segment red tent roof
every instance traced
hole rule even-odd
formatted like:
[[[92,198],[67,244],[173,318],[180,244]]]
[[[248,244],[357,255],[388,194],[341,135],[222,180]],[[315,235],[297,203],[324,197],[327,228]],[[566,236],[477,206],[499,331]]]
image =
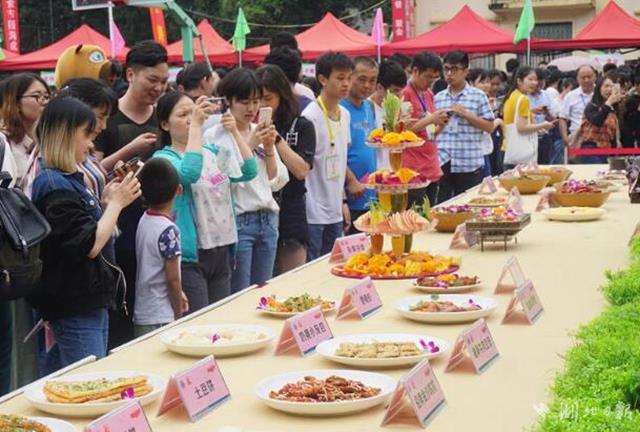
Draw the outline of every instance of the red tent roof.
[[[300,50],[303,54],[303,59],[308,60],[315,60],[323,54],[330,50],[342,52],[351,56],[365,55],[374,56],[377,52],[377,48],[372,38],[368,35],[360,32],[348,26],[338,19],[331,13],[327,13],[323,19],[310,28],[302,32],[295,36]],[[243,59],[250,61],[262,61],[269,52],[269,44],[248,49],[243,54]]]
[[[543,47],[553,49],[592,49],[640,47],[640,21],[629,14],[616,3],[615,1],[611,0],[576,36],[574,40],[561,40],[545,43],[533,43],[534,48],[539,48]]]
[[[198,28],[202,35],[208,57],[213,64],[237,64],[237,53],[234,52],[232,45],[222,38],[206,19],[198,23]],[[181,40],[168,45],[167,48],[169,59],[169,63],[175,64],[179,64],[183,63],[182,57],[183,49],[183,42]],[[200,45],[200,40],[194,37],[193,41],[195,61],[203,61],[204,59]]]
[[[383,48],[383,54],[390,55],[396,52],[411,54],[426,50],[442,53],[458,49],[471,53],[513,52],[523,50],[524,43],[516,47],[513,43],[514,34],[484,19],[474,12],[469,6],[465,5],[452,19],[436,28],[421,34],[413,39],[392,43]]]
[[[0,70],[31,70],[54,69],[58,59],[68,47],[81,44],[87,44],[99,46],[109,55],[111,47],[109,39],[86,24],[84,24],[77,29],[63,38],[50,45],[33,52],[0,61]]]

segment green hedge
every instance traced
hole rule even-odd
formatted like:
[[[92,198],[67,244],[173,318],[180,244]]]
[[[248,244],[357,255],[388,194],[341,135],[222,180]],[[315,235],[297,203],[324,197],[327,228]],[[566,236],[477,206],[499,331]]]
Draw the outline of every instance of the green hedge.
[[[627,270],[607,273],[607,282],[602,289],[611,306],[592,322],[580,328],[576,335],[576,345],[567,353],[564,371],[557,377],[552,389],[554,399],[547,414],[541,419],[536,429],[541,432],[613,432],[640,431],[640,237],[631,244],[632,264]]]

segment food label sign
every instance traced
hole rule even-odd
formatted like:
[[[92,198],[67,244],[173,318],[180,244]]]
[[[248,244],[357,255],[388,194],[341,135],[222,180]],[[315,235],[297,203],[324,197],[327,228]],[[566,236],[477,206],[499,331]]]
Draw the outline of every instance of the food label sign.
[[[306,356],[315,352],[317,345],[326,340],[333,338],[331,330],[327,322],[319,305],[307,311],[298,314],[290,318],[285,322],[284,327],[279,339],[276,354],[280,354],[288,351],[296,346],[302,356]]]
[[[346,236],[336,239],[331,253],[330,260],[331,263],[342,262],[348,260],[353,255],[359,253],[366,253],[370,247],[370,241],[368,236],[364,233],[354,234],[355,235]]]
[[[340,319],[356,312],[361,319],[364,319],[381,309],[382,303],[378,294],[370,277],[367,277],[355,285],[345,290],[338,312],[337,319]]]
[[[209,356],[195,364],[191,367],[172,376],[165,392],[158,415],[159,416],[176,406],[183,405],[187,411],[192,422],[197,421],[223,403],[230,399],[230,393],[218,366],[213,356]]]
[[[149,424],[143,409],[139,401],[135,400],[118,408],[98,419],[86,426],[85,432],[103,432],[107,431],[114,432],[151,432],[152,430]]]

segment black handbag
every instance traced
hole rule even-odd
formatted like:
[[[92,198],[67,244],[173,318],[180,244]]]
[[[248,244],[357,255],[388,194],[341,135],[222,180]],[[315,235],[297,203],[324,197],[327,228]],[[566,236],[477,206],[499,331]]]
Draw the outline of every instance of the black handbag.
[[[22,191],[16,188],[7,188],[11,181],[11,176],[5,172],[0,172],[0,301],[10,301],[30,295],[39,283],[42,270],[42,262],[40,258],[40,243],[50,233],[51,229],[47,221]],[[0,139],[0,164],[3,160],[7,142]]]

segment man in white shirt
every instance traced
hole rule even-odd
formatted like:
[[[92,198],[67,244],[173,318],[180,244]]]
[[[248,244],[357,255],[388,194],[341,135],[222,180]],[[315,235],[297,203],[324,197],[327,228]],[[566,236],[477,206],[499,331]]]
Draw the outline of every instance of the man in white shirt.
[[[321,95],[303,111],[302,115],[314,124],[316,135],[316,151],[313,164],[313,169],[306,178],[307,195],[306,200],[306,207],[309,230],[309,247],[307,255],[308,262],[330,252],[336,239],[341,236],[351,223],[349,209],[345,202],[344,188],[346,177],[348,148],[351,140],[350,131],[350,116],[348,111],[339,105],[339,101],[348,95],[353,67],[351,60],[342,53],[329,52],[320,57],[316,64],[316,76],[322,87]]]
[[[579,84],[578,88],[568,93],[565,97],[560,115],[560,133],[565,146],[569,146],[579,129],[581,124],[585,108],[590,101],[593,94],[597,73],[594,68],[588,65],[584,65],[577,69],[577,79]]]

